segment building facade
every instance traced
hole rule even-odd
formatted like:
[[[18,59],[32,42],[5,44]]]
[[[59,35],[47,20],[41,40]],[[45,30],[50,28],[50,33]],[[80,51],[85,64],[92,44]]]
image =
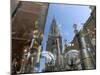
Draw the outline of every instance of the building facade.
[[[42,43],[44,29],[46,17],[48,9],[48,4],[46,3],[38,3],[40,2],[36,3],[32,2],[19,1],[15,9],[16,10],[12,9],[12,17],[11,19],[12,23],[11,27],[12,25],[12,36],[11,34],[12,38],[12,63],[15,58],[17,63],[17,67],[16,67],[18,72],[23,73],[33,72],[35,71],[34,68],[39,61],[40,53],[39,55],[41,48],[41,41]]]
[[[72,41],[71,40],[71,45],[66,47],[65,52],[66,53],[70,50],[74,49],[78,51],[79,51],[80,55],[79,53],[79,57],[81,61],[81,63],[80,63],[82,67],[82,69],[95,69],[96,67],[96,7],[94,6],[92,6],[91,12],[90,16],[86,22],[86,24],[85,22],[81,30],[79,32],[77,29],[77,25],[74,24],[73,27],[74,27],[74,31],[75,35]]]

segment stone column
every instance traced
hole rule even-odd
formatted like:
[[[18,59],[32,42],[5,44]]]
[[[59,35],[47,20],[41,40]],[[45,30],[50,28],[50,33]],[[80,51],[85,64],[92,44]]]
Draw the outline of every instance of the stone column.
[[[82,47],[81,51],[82,57],[82,62],[84,65],[84,69],[94,69],[94,66],[92,61],[92,57],[90,55],[86,46],[86,44],[84,36],[82,36],[80,40],[81,42]]]
[[[57,65],[58,69],[59,70],[61,63],[60,57],[61,59],[60,54],[60,47],[59,38],[57,38],[57,50],[58,48],[57,52],[58,51],[57,53],[58,57],[57,55],[58,67]]]

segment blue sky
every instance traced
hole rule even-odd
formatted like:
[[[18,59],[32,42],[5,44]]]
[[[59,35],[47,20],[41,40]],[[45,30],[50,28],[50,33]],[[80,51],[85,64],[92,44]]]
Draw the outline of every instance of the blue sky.
[[[42,44],[43,44],[43,51],[47,50],[46,49],[46,43],[48,39],[48,34],[50,30],[50,26],[52,22],[52,21],[54,17],[56,21],[60,31],[61,37],[62,35],[62,40],[67,39],[69,43],[70,41],[71,43],[71,39],[72,40],[74,36],[73,29],[73,24],[77,24],[78,30],[80,30],[80,27],[81,29],[83,22],[84,24],[90,15],[91,9],[90,11],[89,6],[74,5],[62,4],[49,4],[48,11],[48,13],[45,25],[44,36]],[[42,64],[43,66],[43,62],[41,62]]]
[[[48,34],[50,30],[50,26],[52,22],[52,21],[54,17],[56,21],[60,31],[61,35],[64,41],[64,39],[67,39],[69,43],[70,41],[71,43],[71,39],[72,40],[74,36],[73,29],[73,24],[77,24],[78,31],[79,29],[80,31],[80,27],[81,29],[83,22],[84,24],[90,15],[91,9],[90,11],[89,6],[79,5],[75,5],[61,4],[49,4],[48,13],[46,21],[44,33],[44,37],[43,42],[44,40],[43,44],[46,45],[46,42],[48,38]]]

